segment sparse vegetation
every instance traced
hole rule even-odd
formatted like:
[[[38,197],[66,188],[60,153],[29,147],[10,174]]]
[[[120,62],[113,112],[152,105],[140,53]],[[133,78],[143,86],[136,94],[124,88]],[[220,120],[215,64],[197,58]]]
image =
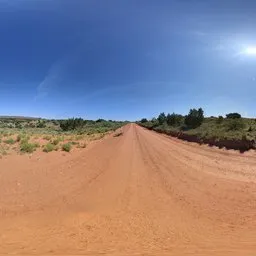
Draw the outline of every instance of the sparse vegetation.
[[[20,145],[20,151],[24,153],[31,153],[35,151],[38,146],[39,148],[39,144],[35,143],[30,143],[27,141],[23,141]]]
[[[46,135],[42,138],[45,140],[51,140],[52,137],[50,135]]]
[[[55,146],[53,144],[49,143],[48,143],[44,146],[43,151],[47,153],[52,151],[55,150]]]
[[[0,154],[7,153],[14,151],[25,153],[31,153],[35,151],[39,145],[42,145],[42,151],[49,152],[63,148],[63,144],[69,146],[64,146],[64,151],[70,151],[72,145],[76,145],[76,148],[85,148],[88,141],[99,139],[103,137],[110,131],[114,131],[124,125],[126,122],[118,122],[110,120],[98,119],[97,121],[89,120],[85,120],[81,118],[75,118],[64,120],[51,120],[30,118],[4,117],[0,119],[0,146],[1,150]],[[8,145],[14,145],[13,147],[9,147]]]
[[[57,138],[53,140],[52,143],[52,144],[56,146],[57,145],[58,145],[61,140],[61,138]]]
[[[11,139],[4,140],[4,143],[8,144],[12,144],[11,145],[15,143],[15,140],[13,138],[9,138]]]
[[[139,122],[140,125],[149,129],[157,131],[157,132],[169,134],[178,137],[188,139],[188,140],[201,142],[203,141],[215,143],[221,141],[232,141],[235,148],[235,141],[238,145],[242,141],[247,141],[250,146],[249,148],[254,147],[256,140],[256,124],[255,119],[244,118],[243,119],[239,113],[233,113],[227,114],[225,119],[223,116],[215,117],[209,117],[205,118],[203,110],[201,108],[197,109],[191,109],[188,115],[184,116],[173,113],[174,114],[167,114],[166,119],[165,118],[165,114],[161,113],[158,118],[154,118],[146,122]]]
[[[62,150],[66,152],[70,152],[70,151],[72,147],[70,143],[66,143],[62,145]]]
[[[230,130],[239,130],[237,131],[244,129],[246,127],[244,122],[240,117],[239,119],[235,118],[235,119],[228,120],[227,125],[227,129]]]

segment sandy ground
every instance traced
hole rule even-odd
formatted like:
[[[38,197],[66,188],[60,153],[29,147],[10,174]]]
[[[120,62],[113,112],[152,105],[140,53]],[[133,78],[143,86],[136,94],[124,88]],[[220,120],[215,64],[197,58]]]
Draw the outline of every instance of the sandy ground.
[[[0,254],[35,255],[171,255],[256,255],[256,152],[248,152],[244,154],[187,143],[152,132],[132,124],[123,127],[124,135],[117,137],[110,136],[82,150],[71,154],[58,152],[47,154],[39,153],[32,156],[11,156],[0,160]]]

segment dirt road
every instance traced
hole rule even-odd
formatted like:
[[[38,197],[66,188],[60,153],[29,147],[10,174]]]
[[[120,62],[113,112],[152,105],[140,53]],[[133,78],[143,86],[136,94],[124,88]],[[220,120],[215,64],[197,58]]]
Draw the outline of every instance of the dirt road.
[[[232,151],[226,151],[184,142],[163,136],[132,124],[124,127],[122,136],[116,137],[111,136],[76,154],[65,156],[55,153],[47,155],[48,160],[25,157],[20,157],[0,160],[0,254],[17,254],[29,255],[33,254],[72,255],[241,255],[256,255],[256,152],[242,154]]]

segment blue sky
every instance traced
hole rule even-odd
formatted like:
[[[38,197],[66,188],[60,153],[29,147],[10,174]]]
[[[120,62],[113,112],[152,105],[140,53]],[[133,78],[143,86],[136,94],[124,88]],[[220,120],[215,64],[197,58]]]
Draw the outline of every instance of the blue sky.
[[[98,118],[135,120],[144,117],[152,117],[163,111],[185,114],[191,107],[202,107],[207,115],[217,115],[237,111],[248,117],[255,116],[256,108],[256,2],[247,0],[214,0],[210,1],[202,0],[82,0],[0,0],[0,115],[14,115],[37,116],[49,118],[63,118],[77,116],[92,119]]]

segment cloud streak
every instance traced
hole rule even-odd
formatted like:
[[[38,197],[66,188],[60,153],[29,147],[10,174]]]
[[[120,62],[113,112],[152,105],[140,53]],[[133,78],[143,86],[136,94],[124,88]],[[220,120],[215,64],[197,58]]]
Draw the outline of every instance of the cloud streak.
[[[67,69],[72,62],[74,58],[74,55],[70,54],[69,54],[52,64],[43,80],[40,82],[36,89],[36,94],[34,98],[35,101],[42,99],[48,96],[52,90],[60,85],[60,82],[64,79]]]
[[[53,87],[57,86],[58,80],[59,80],[62,66],[61,62],[55,62],[49,70],[47,74],[41,83],[37,86],[36,90],[36,94],[34,98],[35,101],[37,101],[44,98],[48,96],[50,92]]]

